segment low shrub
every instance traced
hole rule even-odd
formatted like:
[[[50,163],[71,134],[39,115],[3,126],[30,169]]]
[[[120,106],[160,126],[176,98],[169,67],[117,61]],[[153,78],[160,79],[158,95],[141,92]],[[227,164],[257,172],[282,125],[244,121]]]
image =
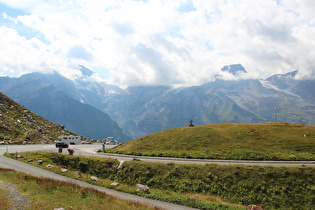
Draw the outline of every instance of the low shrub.
[[[200,193],[209,194],[225,198],[235,202],[240,202],[244,204],[254,203],[269,208],[278,208],[278,206],[290,208],[299,208],[312,209],[315,207],[315,202],[314,198],[315,192],[314,188],[315,182],[315,169],[311,167],[270,167],[248,166],[232,166],[210,165],[190,165],[168,164],[137,162],[124,162],[124,169],[119,172],[120,176],[116,176],[116,180],[127,183],[132,185],[138,183],[147,184],[149,187],[183,193]]]
[[[40,152],[42,153],[37,153],[37,157],[39,158],[43,158],[50,159],[50,163],[55,164],[74,170],[78,170],[82,172],[83,173],[87,173],[89,174],[98,176],[102,178],[108,178],[110,175],[115,174],[115,169],[114,167],[118,165],[119,161],[114,159],[104,158],[87,157],[68,155],[57,153],[46,153]]]

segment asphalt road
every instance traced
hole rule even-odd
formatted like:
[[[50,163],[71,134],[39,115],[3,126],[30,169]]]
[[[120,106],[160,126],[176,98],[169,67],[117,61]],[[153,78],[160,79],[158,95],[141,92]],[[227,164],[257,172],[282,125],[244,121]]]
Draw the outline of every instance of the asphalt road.
[[[137,156],[116,154],[104,153],[98,153],[96,152],[102,148],[102,144],[93,144],[91,145],[70,145],[69,149],[70,148],[75,151],[74,155],[90,156],[99,157],[106,157],[116,159],[120,161],[120,162],[133,160],[134,159],[145,161],[158,162],[168,163],[173,162],[173,163],[190,164],[210,164],[241,165],[249,165],[272,166],[303,166],[315,166],[315,161],[262,161],[240,160],[224,160],[202,159],[189,159],[179,158],[157,157]],[[13,153],[17,152],[32,151],[48,151],[57,152],[58,150],[54,145],[50,144],[51,145],[11,145],[7,146],[3,145],[0,145],[0,154],[7,152]],[[68,153],[67,149],[63,149],[63,153]],[[108,145],[105,149],[110,148],[114,146]]]

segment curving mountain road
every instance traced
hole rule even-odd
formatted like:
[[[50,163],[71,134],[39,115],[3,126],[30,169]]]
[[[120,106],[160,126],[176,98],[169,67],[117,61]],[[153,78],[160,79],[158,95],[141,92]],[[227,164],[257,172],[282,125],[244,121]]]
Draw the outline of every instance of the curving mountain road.
[[[174,204],[155,200],[153,200],[138,196],[98,186],[86,183],[87,182],[80,181],[56,174],[47,170],[36,167],[29,164],[24,163],[20,161],[5,157],[3,154],[5,152],[15,153],[16,152],[35,151],[39,150],[52,151],[57,151],[54,146],[48,145],[33,145],[29,146],[0,146],[0,168],[13,169],[17,171],[29,174],[34,176],[41,177],[49,178],[62,181],[74,183],[82,187],[93,188],[107,194],[115,197],[119,199],[124,200],[141,203],[145,205],[156,207],[164,209],[177,210],[186,210],[195,209],[188,207]],[[92,148],[86,147],[84,148],[85,152],[83,153],[89,153],[87,152]]]
[[[34,176],[50,178],[77,184],[80,186],[94,188],[107,194],[115,197],[119,199],[142,203],[143,204],[166,209],[194,209],[187,207],[178,205],[154,200],[148,199],[138,196],[113,190],[106,188],[93,185],[56,174],[52,172],[3,156],[3,153],[7,152],[11,153],[31,151],[46,151],[57,152],[57,148],[53,145],[0,145],[0,168],[6,168],[30,174]],[[300,166],[302,165],[315,167],[315,161],[246,161],[224,160],[210,160],[206,159],[202,160],[198,159],[169,158],[161,157],[150,157],[123,155],[104,153],[96,153],[97,150],[101,149],[101,144],[94,144],[92,145],[73,145],[69,146],[75,151],[74,155],[90,156],[101,157],[105,158],[105,157],[117,159],[121,162],[137,159],[145,161],[162,162],[169,162],[187,164],[231,164],[250,165],[273,166]],[[63,149],[63,153],[67,153],[67,149]],[[106,149],[113,146],[106,146]]]
[[[203,159],[190,159],[180,158],[160,157],[138,156],[117,154],[105,153],[97,153],[97,150],[101,150],[102,146],[101,144],[92,144],[90,145],[70,145],[70,148],[75,151],[74,155],[90,156],[99,157],[111,158],[119,160],[120,162],[133,160],[134,159],[145,161],[158,162],[170,163],[171,162],[175,163],[190,164],[223,164],[227,165],[231,164],[238,165],[249,165],[272,166],[303,166],[315,166],[315,161],[264,161],[242,160],[225,160]],[[0,145],[0,154],[7,152],[13,153],[17,152],[32,151],[47,151],[58,152],[54,145],[48,144],[50,145],[12,145],[8,146]],[[63,149],[63,153],[67,153],[67,149]],[[110,145],[111,146],[106,146],[106,149],[114,147]]]

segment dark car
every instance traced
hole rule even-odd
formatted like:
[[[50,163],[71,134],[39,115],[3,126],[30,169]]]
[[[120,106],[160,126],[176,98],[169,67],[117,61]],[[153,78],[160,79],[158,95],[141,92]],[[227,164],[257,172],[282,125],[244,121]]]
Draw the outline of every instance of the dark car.
[[[57,148],[61,147],[62,148],[68,148],[69,147],[68,144],[67,144],[63,142],[57,142],[56,145]]]

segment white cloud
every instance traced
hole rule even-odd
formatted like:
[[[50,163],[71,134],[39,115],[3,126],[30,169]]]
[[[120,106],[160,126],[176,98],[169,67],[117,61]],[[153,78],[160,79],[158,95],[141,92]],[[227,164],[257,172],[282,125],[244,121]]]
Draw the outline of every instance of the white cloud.
[[[58,1],[22,0],[0,0],[10,7],[22,10],[26,14],[15,17],[2,11],[3,18],[13,21],[16,25],[2,25],[0,32],[1,40],[4,47],[0,49],[0,66],[4,75],[18,75],[31,71],[43,71],[55,68],[67,75],[73,75],[77,74],[76,68],[80,63],[102,74],[101,69],[109,73],[108,82],[122,85],[151,84],[156,85],[160,84],[167,85],[184,83],[189,84],[198,84],[212,80],[224,65],[236,63],[241,63],[252,77],[264,78],[276,73],[283,73],[297,69],[301,71],[301,76],[314,75],[315,44],[313,38],[315,34],[315,18],[313,14],[315,7],[315,0],[288,0],[284,1],[268,0],[257,0],[253,1],[233,0],[224,1],[214,0],[177,0],[173,1],[157,0],[140,1],[124,0],[120,1],[112,0],[100,1],[96,0]],[[24,33],[18,26],[20,23],[29,28],[34,34],[33,38],[25,38]]]
[[[27,73],[34,72],[34,70],[41,72],[46,72],[57,71],[66,76],[71,77],[76,74],[73,68],[60,56],[55,54],[44,44],[36,38],[32,38],[28,40],[18,35],[18,32],[5,26],[0,26],[0,43],[1,47],[0,54],[0,67],[2,75],[21,75]]]
[[[9,17],[4,11],[2,14],[3,19],[7,19],[15,23],[16,25],[18,22],[16,19],[16,18]]]

